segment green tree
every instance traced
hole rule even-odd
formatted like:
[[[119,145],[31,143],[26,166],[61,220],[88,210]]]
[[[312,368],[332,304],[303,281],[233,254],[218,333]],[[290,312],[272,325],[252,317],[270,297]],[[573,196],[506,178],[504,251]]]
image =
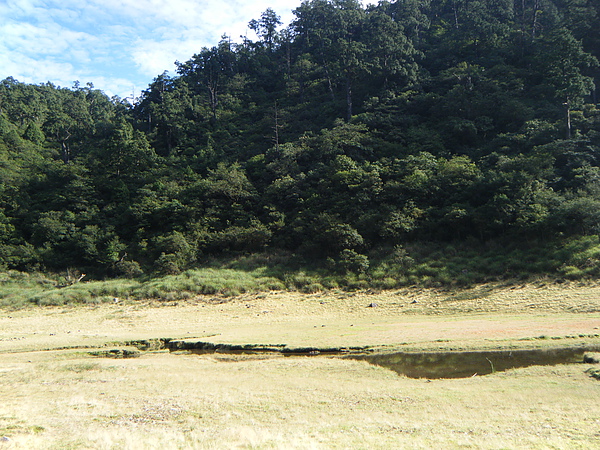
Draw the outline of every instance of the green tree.
[[[353,88],[356,82],[377,71],[383,74],[384,81],[395,75],[406,81],[412,81],[416,75],[416,66],[414,62],[415,50],[403,33],[401,27],[388,16],[376,10],[365,11],[358,0],[314,0],[304,3],[294,11],[296,18],[294,26],[300,40],[324,69],[329,89],[334,99],[336,84],[342,85],[346,107],[346,120],[350,120],[354,112],[354,99]]]
[[[94,155],[99,159],[96,161],[92,161],[100,164],[96,167],[100,171],[106,171],[111,175],[128,180],[133,180],[140,179],[143,174],[157,161],[157,155],[150,146],[144,134],[139,131],[133,129],[133,126],[125,120],[121,120],[107,144],[105,150],[100,154]]]
[[[282,24],[280,16],[278,16],[272,8],[267,8],[261,15],[259,20],[254,19],[250,21],[248,27],[256,33],[262,40],[269,51],[272,51],[275,45],[277,44],[279,37],[277,29]]]
[[[205,91],[208,95],[208,103],[212,115],[213,123],[217,120],[217,116],[220,105],[220,97],[227,91],[228,82],[235,73],[236,54],[232,51],[230,41],[225,35],[216,47],[209,48],[203,48],[199,53],[194,55],[190,60],[184,63],[177,63],[178,67],[178,74],[186,78],[192,87],[200,91]]]
[[[581,42],[576,40],[568,29],[562,28],[548,35],[541,41],[536,60],[539,64],[546,84],[550,86],[556,99],[563,103],[566,114],[566,136],[569,140],[572,135],[571,113],[574,108],[581,107],[585,96],[589,95],[594,88],[593,79],[582,72],[585,68],[598,65],[598,60],[588,53],[584,51]]]

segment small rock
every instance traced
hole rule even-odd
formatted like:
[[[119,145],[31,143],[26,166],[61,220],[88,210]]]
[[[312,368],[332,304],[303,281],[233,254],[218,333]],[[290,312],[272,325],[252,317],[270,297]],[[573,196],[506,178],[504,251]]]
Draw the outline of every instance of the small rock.
[[[373,308],[375,307],[377,307],[380,306],[376,303],[371,303],[367,306]]]
[[[585,371],[587,373],[592,377],[598,380],[600,380],[600,369],[589,369]]]
[[[2,436],[0,439],[1,442],[9,442],[10,440],[11,439],[5,436]]]
[[[416,300],[414,300],[410,303],[412,304],[416,304],[419,302]]]

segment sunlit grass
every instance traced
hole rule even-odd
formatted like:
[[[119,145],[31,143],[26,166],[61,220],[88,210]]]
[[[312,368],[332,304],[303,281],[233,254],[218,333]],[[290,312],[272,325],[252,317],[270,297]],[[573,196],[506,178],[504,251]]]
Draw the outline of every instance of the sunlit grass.
[[[212,295],[186,302],[133,301],[76,307],[39,307],[5,312],[0,319],[0,439],[0,447],[36,449],[69,449],[328,448],[570,448],[596,448],[600,440],[600,384],[595,353],[589,352],[587,363],[511,370],[482,377],[442,380],[410,379],[364,361],[324,356],[301,356],[167,353],[159,347],[137,352],[136,358],[117,358],[114,349],[134,349],[132,345],[145,339],[171,338],[233,344],[279,344],[291,347],[347,348],[373,345],[387,349],[433,350],[441,348],[543,348],[559,345],[598,345],[599,287],[568,283],[525,286],[499,284],[452,291],[415,288],[382,293],[344,292],[307,294],[276,292],[215,299]],[[220,278],[217,270],[199,274],[194,271],[166,279],[190,290],[211,277]]]
[[[18,448],[119,448],[123,449],[261,448],[593,448],[599,441],[600,393],[597,382],[576,365],[520,369],[488,376],[458,380],[421,380],[409,379],[363,362],[330,358],[268,358],[174,355],[161,353],[134,360],[102,360],[91,367],[88,359],[75,358],[67,364],[43,359],[0,374],[0,392],[3,398],[0,433]]]
[[[201,294],[218,294],[231,296],[247,292],[254,292],[271,290],[284,289],[284,284],[275,278],[262,275],[261,270],[256,270],[251,272],[229,269],[216,269],[208,268],[206,269],[188,270],[182,274],[164,277],[146,282],[132,291],[131,296],[137,299],[151,298],[155,299],[174,300],[188,298]]]
[[[274,277],[264,276],[261,270],[247,272],[239,270],[206,268],[187,271],[181,274],[145,280],[112,279],[114,280],[81,282],[62,287],[57,282],[40,275],[30,275],[17,272],[4,273],[0,285],[0,306],[15,308],[20,308],[28,305],[51,306],[70,304],[95,304],[125,300],[154,300],[171,301],[189,299],[199,295],[213,294],[227,296],[237,295],[243,293],[285,289],[284,283]]]

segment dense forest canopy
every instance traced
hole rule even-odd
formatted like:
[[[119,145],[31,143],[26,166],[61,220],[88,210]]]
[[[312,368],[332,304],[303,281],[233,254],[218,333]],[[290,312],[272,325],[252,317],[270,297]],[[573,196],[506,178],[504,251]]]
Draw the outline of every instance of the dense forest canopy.
[[[134,104],[104,95],[91,84],[62,88],[50,84],[30,85],[8,78],[0,82],[0,265],[5,269],[58,271],[74,267],[96,276],[127,276],[180,272],[215,255],[268,251],[294,254],[337,270],[368,272],[374,259],[394,261],[399,270],[412,259],[406,249],[414,242],[455,243],[454,248],[474,242],[565,243],[582,235],[592,242],[600,232],[600,119],[596,87],[600,81],[600,0],[401,0],[363,7],[358,0],[309,0],[297,7],[294,21],[285,26],[271,8],[249,23],[258,40],[223,38],[211,48],[202,48],[187,61],[177,63],[177,74],[159,74]],[[580,262],[600,274],[599,257]]]

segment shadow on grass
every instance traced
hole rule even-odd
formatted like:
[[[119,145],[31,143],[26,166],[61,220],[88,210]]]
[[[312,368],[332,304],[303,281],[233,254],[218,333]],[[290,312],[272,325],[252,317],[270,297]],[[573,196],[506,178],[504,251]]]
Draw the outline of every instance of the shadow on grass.
[[[234,254],[206,261],[202,267],[192,268],[178,274],[152,277],[144,276],[133,279],[84,280],[67,285],[60,281],[65,279],[57,275],[11,271],[0,273],[0,307],[17,309],[31,305],[44,306],[78,304],[98,304],[112,302],[146,300],[172,301],[185,300],[201,295],[235,296],[243,293],[276,290],[290,290],[312,293],[334,289],[353,290],[367,289],[382,290],[411,286],[458,289],[490,282],[519,282],[542,278],[559,281],[596,278],[600,275],[600,240],[598,236],[584,236],[561,241],[534,241],[527,243],[522,241],[499,240],[487,242],[472,241],[459,243],[414,242],[405,246],[381,247],[367,256],[369,264],[356,271],[332,257],[320,261],[310,260],[291,252],[277,251],[252,254]],[[464,299],[457,293],[451,300]],[[481,299],[487,294],[477,291]]]

